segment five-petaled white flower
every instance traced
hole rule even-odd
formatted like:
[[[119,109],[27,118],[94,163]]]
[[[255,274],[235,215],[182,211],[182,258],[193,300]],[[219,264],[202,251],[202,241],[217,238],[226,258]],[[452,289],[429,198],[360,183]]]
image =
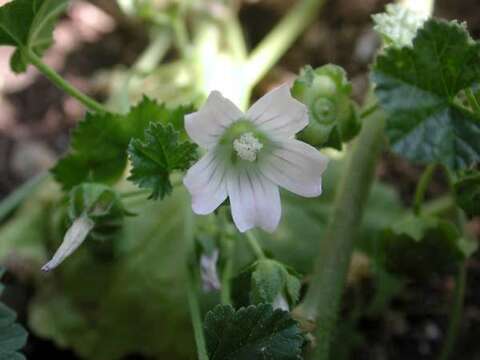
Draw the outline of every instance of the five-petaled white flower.
[[[186,116],[185,125],[188,135],[201,147],[207,150],[206,154],[189,169],[183,182],[191,194],[193,211],[203,216],[212,212],[229,197],[232,215],[236,227],[242,232],[257,226],[269,232],[273,232],[279,224],[281,213],[279,186],[304,197],[316,197],[322,193],[322,182],[321,177],[327,165],[327,158],[318,152],[314,147],[295,139],[295,134],[308,125],[308,112],[306,107],[292,97],[288,86],[284,85],[273,90],[261,98],[244,114],[230,101],[215,90],[210,94],[205,104],[199,111]]]

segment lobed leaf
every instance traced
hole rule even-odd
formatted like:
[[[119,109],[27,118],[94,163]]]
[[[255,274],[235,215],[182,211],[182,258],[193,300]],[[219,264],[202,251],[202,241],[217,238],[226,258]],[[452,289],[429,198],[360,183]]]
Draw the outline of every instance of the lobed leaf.
[[[376,93],[382,106],[388,112],[387,125],[387,134],[394,151],[412,161],[422,163],[439,162],[454,170],[463,169],[480,160],[480,119],[457,104],[456,97],[463,90],[472,86],[480,76],[480,44],[472,40],[464,26],[456,22],[447,22],[439,20],[428,20],[423,28],[419,30],[413,42],[413,46],[400,48],[389,47],[384,54],[379,56],[373,70],[373,79],[376,84]]]
[[[25,357],[18,352],[26,343],[27,337],[27,333],[23,327],[16,322],[16,313],[0,302],[0,359],[25,359]],[[3,272],[3,268],[0,268],[0,277]]]
[[[69,4],[69,0],[14,0],[0,7],[0,45],[10,45],[18,48],[11,58],[11,67],[16,72],[24,72],[29,62],[24,58],[23,51],[31,51],[40,56],[49,48],[53,41],[53,32],[55,24],[58,18],[64,11]]]
[[[150,197],[154,199],[162,198],[171,192],[172,188],[169,176],[173,170],[186,170],[190,165],[196,156],[196,145],[186,141],[181,142],[179,139],[179,134],[171,124],[165,125],[158,123],[153,123],[145,132],[145,142],[138,139],[133,139],[130,143],[128,150],[133,167],[129,179],[143,188],[148,188],[152,189],[152,193]]]
[[[251,306],[235,311],[230,305],[218,305],[211,311],[207,313],[204,324],[206,337],[207,348],[210,360],[301,360],[301,350],[304,340],[297,323],[290,317],[289,313],[281,310],[273,310],[272,305],[261,304],[256,306]]]
[[[92,182],[110,184],[118,180],[124,173],[128,160],[127,149],[131,138],[143,139],[144,133],[150,123],[156,123],[169,124],[179,131],[184,132],[183,117],[191,108],[182,106],[171,109],[148,98],[144,97],[140,103],[132,108],[128,114],[124,115],[105,113],[87,114],[85,120],[81,121],[72,134],[71,149],[69,153],[59,161],[52,171],[57,181],[62,184],[64,189],[68,190],[84,182]]]

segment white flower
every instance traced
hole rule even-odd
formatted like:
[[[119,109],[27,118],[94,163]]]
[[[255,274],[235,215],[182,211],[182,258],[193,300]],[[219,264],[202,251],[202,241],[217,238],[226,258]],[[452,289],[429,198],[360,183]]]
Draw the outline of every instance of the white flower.
[[[243,232],[257,226],[271,233],[278,227],[281,215],[281,205],[278,186],[305,197],[316,197],[322,193],[322,176],[327,164],[327,158],[321,154],[313,147],[294,138],[295,134],[308,125],[308,111],[304,105],[291,97],[288,85],[284,85],[273,90],[260,99],[244,114],[230,101],[216,91],[212,92],[203,107],[199,111],[186,116],[185,125],[187,133],[198,145],[207,150],[206,154],[190,168],[184,179],[184,183],[191,194],[193,212],[203,215],[213,212],[229,196],[233,220],[238,229]]]

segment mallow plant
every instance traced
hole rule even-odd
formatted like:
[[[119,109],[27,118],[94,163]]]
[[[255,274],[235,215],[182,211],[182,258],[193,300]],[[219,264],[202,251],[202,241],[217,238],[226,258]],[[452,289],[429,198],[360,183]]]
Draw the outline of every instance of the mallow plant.
[[[466,263],[477,247],[465,224],[480,213],[480,92],[480,44],[468,32],[467,24],[433,18],[433,1],[405,1],[388,5],[384,13],[373,16],[374,27],[383,42],[370,69],[370,87],[363,103],[354,102],[348,75],[339,65],[327,64],[316,69],[306,64],[292,83],[279,84],[250,105],[252,90],[323,8],[324,0],[300,0],[256,48],[249,52],[233,4],[227,1],[200,3],[181,0],[169,5],[169,11],[158,12],[153,1],[118,1],[125,13],[144,22],[151,32],[151,43],[135,64],[121,76],[104,105],[78,90],[41,59],[52,43],[55,25],[69,5],[69,0],[13,0],[0,7],[0,44],[16,48],[10,61],[13,72],[22,73],[31,65],[88,110],[72,132],[69,150],[49,172],[33,179],[0,203],[0,215],[4,217],[25,200],[25,204],[3,228],[0,256],[4,261],[14,251],[35,266],[31,274],[37,293],[29,312],[30,328],[40,336],[46,337],[88,359],[115,359],[133,353],[156,357],[192,358],[193,347],[199,360],[272,359],[335,359],[335,340],[343,341],[339,315],[352,253],[363,252],[378,271],[377,308],[395,295],[385,282],[400,288],[403,278],[433,271],[455,275],[456,288],[443,347],[439,351],[439,359],[448,359],[454,350],[466,285]],[[375,170],[382,150],[389,150],[415,164],[426,165],[409,209],[404,209],[391,189],[375,181]],[[11,337],[8,354],[16,352],[26,339],[23,329],[13,323],[14,315],[5,307],[5,321],[0,321],[0,342]],[[426,193],[434,173],[441,173],[449,187],[442,197],[426,201]],[[172,47],[176,56],[165,61],[163,56]],[[159,84],[150,94],[147,84]],[[213,3],[223,11],[209,11]],[[192,333],[196,347],[189,346]]]

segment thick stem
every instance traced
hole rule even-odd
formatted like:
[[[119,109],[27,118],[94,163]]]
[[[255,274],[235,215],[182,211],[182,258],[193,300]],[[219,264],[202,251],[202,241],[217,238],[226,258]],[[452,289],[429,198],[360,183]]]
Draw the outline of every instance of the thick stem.
[[[455,291],[454,296],[454,302],[452,307],[449,321],[449,325],[447,330],[446,339],[439,357],[439,360],[448,360],[452,353],[459,331],[461,318],[463,310],[467,275],[467,270],[466,263],[462,263],[456,277]]]
[[[40,72],[57,86],[71,96],[75,98],[84,105],[90,110],[96,112],[108,112],[108,110],[102,105],[93,99],[83,93],[74,87],[64,79],[53,69],[47,65],[35,54],[30,50],[24,50],[23,52],[26,57],[30,63],[34,65]]]
[[[326,0],[303,0],[296,5],[265,38],[252,53],[246,65],[246,69],[245,74],[247,78],[247,84],[253,87],[278,61],[298,37],[311,23],[317,16],[319,11],[324,4]]]
[[[321,240],[318,255],[310,285],[304,300],[295,312],[306,321],[315,321],[317,325],[315,333],[317,343],[314,354],[314,358],[320,360],[328,360],[330,346],[337,320],[337,316],[355,239],[361,223],[363,213],[374,177],[377,162],[384,140],[385,118],[383,112],[376,112],[364,120],[363,127],[354,145],[350,150],[349,160],[342,176],[342,182],[337,189],[333,213],[325,237]]]

